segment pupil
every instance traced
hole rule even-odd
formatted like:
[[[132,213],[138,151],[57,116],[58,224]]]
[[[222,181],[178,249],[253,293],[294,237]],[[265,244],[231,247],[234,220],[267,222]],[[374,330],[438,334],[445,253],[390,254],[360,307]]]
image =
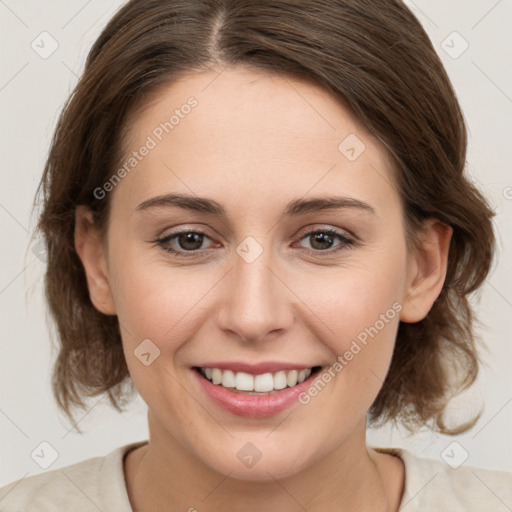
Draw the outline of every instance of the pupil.
[[[315,243],[311,243],[314,248],[330,248],[328,247],[332,242],[332,236],[328,234],[324,233],[318,233],[312,236]],[[315,246],[316,241],[320,243],[320,247],[315,247]],[[323,244],[327,244],[328,246],[322,245]]]
[[[198,249],[201,245],[202,241],[201,240],[201,235],[197,233],[186,233],[179,236],[179,243],[182,248],[188,250],[193,250]],[[191,246],[187,244],[193,244]]]

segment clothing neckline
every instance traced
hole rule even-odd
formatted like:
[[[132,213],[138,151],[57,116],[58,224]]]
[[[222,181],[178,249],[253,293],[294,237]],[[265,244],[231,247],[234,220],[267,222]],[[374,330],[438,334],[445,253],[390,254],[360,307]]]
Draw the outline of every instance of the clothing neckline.
[[[114,509],[119,507],[122,502],[122,512],[133,512],[129,499],[124,464],[125,458],[129,453],[142,446],[149,444],[149,440],[145,440],[128,444],[117,448],[107,455],[101,470],[100,480],[101,490],[101,494],[106,507]],[[389,447],[366,446],[377,452],[394,456],[399,458],[402,462],[404,466],[404,489],[399,506],[399,511],[410,501],[411,491],[411,483],[413,480],[414,465],[412,463],[412,454],[403,448]],[[418,505],[413,508],[408,508],[408,512],[416,512],[418,509]],[[113,483],[112,474],[119,475]]]
[[[131,452],[141,446],[148,444],[149,440],[144,440],[121,446],[115,449],[105,456],[105,459],[100,472],[100,493],[102,501],[106,510],[117,510],[120,512],[133,512],[128,493],[124,464],[125,457]],[[114,480],[111,475],[117,475]]]

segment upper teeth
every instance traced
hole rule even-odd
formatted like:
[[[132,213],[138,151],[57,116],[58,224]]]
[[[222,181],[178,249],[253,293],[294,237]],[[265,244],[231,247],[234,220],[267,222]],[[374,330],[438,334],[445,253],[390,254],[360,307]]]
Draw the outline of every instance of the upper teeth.
[[[229,388],[235,388],[240,391],[246,391],[267,392],[293,386],[304,381],[311,373],[311,369],[305,369],[286,371],[279,371],[273,374],[269,373],[254,375],[243,372],[234,372],[231,370],[223,370],[216,368],[201,368],[201,372],[214,384]]]

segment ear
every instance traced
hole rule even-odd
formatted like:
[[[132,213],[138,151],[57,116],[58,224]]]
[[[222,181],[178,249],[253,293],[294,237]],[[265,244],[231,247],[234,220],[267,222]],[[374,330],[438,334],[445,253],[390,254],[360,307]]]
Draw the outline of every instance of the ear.
[[[115,315],[116,311],[109,283],[105,251],[101,237],[95,224],[92,212],[86,206],[81,205],[76,208],[75,215],[75,248],[85,270],[90,297],[93,304],[97,310],[107,315]]]
[[[403,307],[401,311],[400,320],[409,323],[418,322],[425,318],[441,291],[445,280],[447,268],[449,247],[453,229],[449,226],[436,219],[428,219],[424,222],[425,232],[420,234],[419,246],[412,250],[408,257],[408,272],[406,284],[406,294],[403,300]]]

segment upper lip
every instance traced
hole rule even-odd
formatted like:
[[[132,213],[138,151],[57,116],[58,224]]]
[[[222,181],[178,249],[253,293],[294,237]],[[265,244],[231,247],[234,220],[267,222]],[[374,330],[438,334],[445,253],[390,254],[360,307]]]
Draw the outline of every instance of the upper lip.
[[[197,365],[197,367],[204,368],[216,368],[224,370],[231,370],[234,372],[243,372],[255,375],[266,373],[274,373],[282,370],[286,371],[296,369],[306,369],[321,365],[306,365],[299,363],[281,362],[269,361],[256,364],[237,361],[224,361],[222,362],[208,362]]]

